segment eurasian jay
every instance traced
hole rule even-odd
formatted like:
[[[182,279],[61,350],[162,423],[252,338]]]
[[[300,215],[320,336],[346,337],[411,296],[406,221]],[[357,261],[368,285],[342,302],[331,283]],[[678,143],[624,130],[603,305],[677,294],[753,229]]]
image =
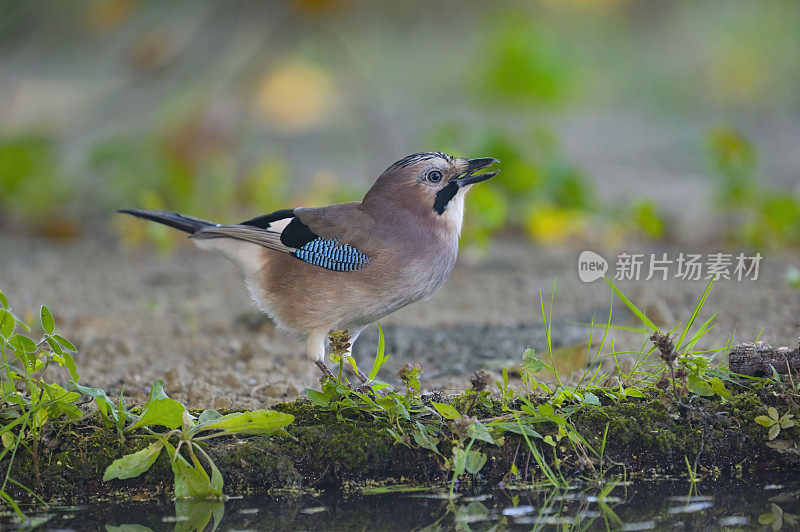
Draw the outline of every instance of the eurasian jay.
[[[325,361],[325,347],[329,331],[348,330],[352,343],[369,324],[413,302],[431,297],[446,281],[456,261],[466,193],[473,184],[489,179],[499,172],[474,173],[500,161],[493,158],[464,159],[437,152],[411,154],[393,164],[381,174],[362,200],[314,208],[305,207],[281,210],[232,225],[223,225],[172,212],[136,209],[119,211],[170,226],[188,233],[198,247],[219,252],[243,270],[247,287],[258,307],[272,318],[280,328],[298,333],[306,340],[306,356],[327,376],[333,376]],[[358,377],[366,383],[367,377],[358,370]]]

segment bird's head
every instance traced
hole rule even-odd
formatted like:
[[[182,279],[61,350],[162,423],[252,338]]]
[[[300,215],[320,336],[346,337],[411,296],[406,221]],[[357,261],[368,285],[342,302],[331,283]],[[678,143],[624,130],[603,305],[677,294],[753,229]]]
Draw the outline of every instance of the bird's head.
[[[474,159],[458,158],[439,152],[429,152],[410,155],[398,161],[384,171],[367,194],[364,201],[368,203],[372,200],[398,202],[412,210],[437,216],[456,216],[460,219],[463,209],[463,198],[472,185],[488,179],[496,175],[500,170],[484,173],[476,172],[500,161],[493,158],[480,158]]]

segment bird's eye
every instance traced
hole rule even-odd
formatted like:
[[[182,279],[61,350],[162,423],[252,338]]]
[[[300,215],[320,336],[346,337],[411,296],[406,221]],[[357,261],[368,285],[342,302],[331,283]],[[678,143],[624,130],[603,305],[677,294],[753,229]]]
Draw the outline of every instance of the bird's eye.
[[[441,181],[443,176],[441,172],[437,170],[431,170],[427,175],[427,179],[432,183],[437,183]]]

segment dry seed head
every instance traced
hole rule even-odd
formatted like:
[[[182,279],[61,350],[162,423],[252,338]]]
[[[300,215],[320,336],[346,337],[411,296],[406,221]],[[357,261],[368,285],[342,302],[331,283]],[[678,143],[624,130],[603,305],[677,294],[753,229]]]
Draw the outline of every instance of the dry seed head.
[[[348,352],[351,346],[349,330],[344,330],[329,331],[329,339],[332,351],[336,354],[340,356]]]
[[[476,392],[480,392],[484,390],[492,380],[491,375],[487,372],[483,370],[476,370],[470,378],[470,382],[473,390]]]
[[[404,381],[408,381],[415,378],[416,378],[424,372],[419,364],[413,364],[406,363],[400,370],[397,375],[398,378]]]
[[[665,334],[660,331],[655,331],[650,338],[650,339],[660,351],[660,356],[667,364],[671,366],[677,358],[677,354],[674,343],[668,334]]]

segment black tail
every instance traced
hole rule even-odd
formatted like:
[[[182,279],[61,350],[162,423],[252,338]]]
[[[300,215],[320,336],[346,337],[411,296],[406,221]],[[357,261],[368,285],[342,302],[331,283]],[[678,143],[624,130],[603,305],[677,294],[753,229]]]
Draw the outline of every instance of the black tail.
[[[122,209],[117,212],[130,214],[134,216],[150,220],[175,228],[188,233],[194,233],[201,229],[218,225],[208,221],[176,213],[172,212],[161,211],[140,209]]]

